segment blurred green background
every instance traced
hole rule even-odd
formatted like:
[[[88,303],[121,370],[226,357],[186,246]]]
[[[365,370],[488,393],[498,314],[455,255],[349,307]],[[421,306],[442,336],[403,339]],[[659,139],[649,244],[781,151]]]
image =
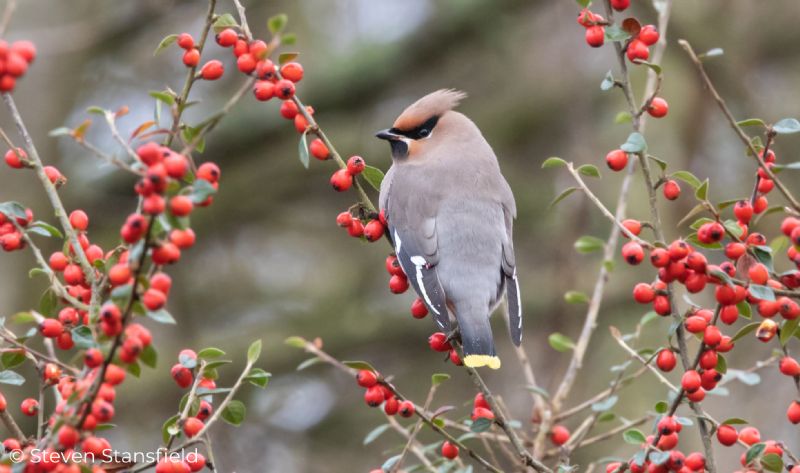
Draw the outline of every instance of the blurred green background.
[[[220,472],[356,472],[378,467],[403,444],[391,431],[367,448],[362,446],[363,435],[383,421],[382,413],[367,408],[354,381],[320,364],[297,373],[294,368],[308,356],[282,343],[287,336],[322,337],[326,350],[340,359],[367,359],[421,403],[433,371],[452,373],[454,378],[442,387],[436,403],[460,406],[450,417],[468,416],[473,389],[464,375],[426,347],[432,321],[411,319],[408,309],[413,296],[389,294],[384,263],[387,245],[360,243],[335,226],[334,216],[354,202],[354,193],[334,194],[327,182],[332,166],[314,160],[307,172],[297,160],[297,133],[277,114],[278,102],[258,103],[248,95],[214,132],[201,159],[219,162],[223,171],[221,190],[212,207],[194,214],[198,243],[171,272],[176,282],[168,308],[180,322],[177,327],[150,324],[160,355],[158,370],[145,369],[141,381],[123,384],[118,397],[118,428],[107,434],[116,447],[133,451],[157,447],[161,423],[175,411],[181,393],[167,374],[182,347],[218,346],[240,361],[250,340],[261,337],[266,344],[261,366],[275,375],[267,390],[245,389],[249,417],[240,429],[220,425],[213,433]],[[494,148],[517,199],[519,213],[515,234],[526,326],[524,342],[541,385],[554,390],[569,359],[546,343],[554,330],[576,338],[586,309],[562,302],[566,290],[591,292],[600,257],[576,255],[571,243],[582,234],[606,237],[609,225],[589,203],[575,194],[550,211],[549,200],[572,183],[565,171],[539,169],[548,155],[601,166],[604,179],[591,182],[597,194],[612,207],[621,178],[602,167],[604,154],[626,140],[630,126],[612,123],[624,104],[619,92],[600,92],[599,83],[615,62],[610,44],[597,51],[585,45],[574,1],[389,0],[283,1],[246,3],[250,25],[256,35],[266,35],[266,18],[282,11],[290,15],[289,30],[296,33],[306,77],[297,90],[344,155],[359,154],[384,171],[391,164],[386,144],[373,138],[374,131],[388,126],[408,103],[435,89],[453,86],[470,94],[460,109],[475,121]],[[68,209],[83,208],[91,215],[90,238],[107,249],[117,243],[118,227],[135,204],[130,177],[101,164],[67,139],[48,139],[48,130],[81,123],[90,104],[112,109],[128,104],[132,112],[120,122],[124,136],[154,115],[149,90],[181,87],[185,72],[176,46],[153,58],[152,51],[164,35],[186,31],[198,35],[207,5],[202,1],[141,0],[127,2],[22,0],[6,36],[35,40],[40,54],[14,95],[46,162],[58,166],[70,181],[60,193]],[[648,125],[649,151],[670,163],[671,169],[689,169],[701,178],[712,176],[711,197],[721,200],[749,195],[754,167],[701,86],[675,38],[688,38],[698,52],[721,46],[726,55],[709,60],[707,68],[738,118],[757,116],[769,121],[800,114],[796,88],[800,77],[800,5],[794,0],[677,2],[670,27],[663,94],[670,104],[670,116]],[[608,335],[608,324],[630,332],[646,309],[629,302],[632,283],[653,278],[649,268],[618,268],[612,275],[595,337],[570,401],[579,402],[605,386],[612,375],[607,368],[626,359]],[[714,416],[755,419],[765,438],[779,437],[796,446],[800,438],[783,413],[795,389],[772,368],[764,373],[760,387],[732,383],[730,397],[711,396],[704,405]],[[0,299],[4,316],[35,306],[45,281],[24,276],[34,261],[28,251],[0,255]],[[500,316],[495,325],[503,369],[485,376],[522,424],[529,425],[529,399]],[[0,169],[0,201],[19,200],[52,221],[43,194],[30,174]],[[191,98],[203,100],[186,114],[191,124],[219,108],[244,79],[231,72],[216,83],[198,83]],[[666,394],[649,375],[623,392],[614,412],[630,419],[649,409]],[[573,459],[579,466],[608,455],[630,456],[633,449],[617,439],[579,451]],[[731,367],[745,368],[770,355],[770,348],[748,338],[728,359]],[[678,201],[661,206],[671,227],[695,204],[686,190]],[[631,193],[630,216],[647,220],[645,191],[638,175]],[[95,120],[87,139],[119,154],[102,122]],[[788,135],[775,145],[780,161],[794,161],[800,139]],[[669,323],[663,319],[648,328],[642,346],[661,346]],[[736,469],[740,452],[717,447],[722,472]],[[647,24],[656,20],[649,1],[635,1],[631,11]],[[219,57],[232,72],[235,63],[221,48],[211,44],[206,57]],[[11,402],[31,394],[29,385],[2,389]],[[695,432],[683,433],[681,446],[699,448]],[[634,67],[633,78],[639,94],[646,74]],[[768,217],[761,227],[773,235],[778,217]],[[231,2],[220,0],[218,12],[235,12]],[[7,113],[1,112],[0,123],[11,132]],[[619,419],[598,426],[597,433],[619,423]],[[222,378],[229,383],[236,374],[232,367]],[[786,181],[796,188],[796,175],[786,174]],[[56,249],[54,242],[41,242],[48,251]]]

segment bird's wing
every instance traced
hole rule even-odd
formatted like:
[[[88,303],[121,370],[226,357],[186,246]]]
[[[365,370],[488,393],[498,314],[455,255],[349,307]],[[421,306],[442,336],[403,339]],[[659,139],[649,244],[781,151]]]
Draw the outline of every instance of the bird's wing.
[[[506,282],[506,292],[508,304],[508,322],[510,335],[513,343],[517,346],[521,344],[522,330],[522,315],[521,300],[513,244],[513,221],[516,216],[516,207],[513,195],[507,183],[502,179],[503,183],[501,195],[504,214],[506,237],[503,243],[503,252],[502,269]]]
[[[399,262],[412,286],[425,303],[440,328],[446,332],[450,332],[450,321],[446,304],[446,297],[438,276],[436,268],[439,258],[436,229],[436,218],[437,200],[420,192],[413,192],[403,174],[397,174],[392,167],[384,180],[381,189],[381,205],[386,214],[389,232]]]

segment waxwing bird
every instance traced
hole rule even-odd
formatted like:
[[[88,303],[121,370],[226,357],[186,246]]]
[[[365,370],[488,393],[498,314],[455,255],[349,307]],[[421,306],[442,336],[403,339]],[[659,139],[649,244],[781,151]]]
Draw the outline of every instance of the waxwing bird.
[[[496,355],[489,318],[505,291],[508,301],[508,323],[512,341],[519,347],[522,324],[520,300],[512,238],[512,227],[516,212],[514,197],[500,170],[495,154],[475,124],[464,115],[453,110],[466,94],[453,90],[439,90],[422,98],[404,110],[390,129],[378,132],[375,136],[390,142],[393,162],[381,185],[380,206],[387,218],[389,235],[400,263],[414,289],[426,304],[439,328],[446,333],[451,332],[451,317],[457,321],[466,366],[500,368],[501,362]]]

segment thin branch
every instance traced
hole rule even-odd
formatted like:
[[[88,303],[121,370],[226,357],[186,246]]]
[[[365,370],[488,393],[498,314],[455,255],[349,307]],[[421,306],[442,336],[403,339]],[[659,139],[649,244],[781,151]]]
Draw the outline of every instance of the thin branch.
[[[417,435],[421,430],[423,423],[422,419],[420,417],[415,424],[412,430],[407,437],[407,441],[401,453],[399,458],[390,471],[390,473],[395,473],[399,471],[402,465],[402,463],[407,453],[412,447]],[[425,411],[429,411],[434,396],[438,385],[432,384],[429,390],[423,409]]]
[[[654,417],[651,415],[647,415],[632,421],[625,422],[618,426],[600,434],[585,439],[579,442],[573,449],[573,451],[611,438],[629,429],[643,424],[651,420]],[[558,456],[560,452],[559,448],[548,450],[545,454],[545,458],[552,458]]]
[[[687,53],[700,74],[705,86],[711,94],[720,109],[732,128],[761,168],[774,182],[776,186],[795,210],[800,212],[800,204],[794,197],[782,181],[781,182],[772,171],[765,163],[761,155],[753,144],[750,138],[738,124],[723,98],[718,93],[706,71],[701,60],[697,55],[688,41],[681,39],[677,41]]]
[[[74,139],[75,142],[89,151],[96,157],[112,165],[139,176],[143,176],[143,172],[135,170],[131,165],[115,156],[111,154],[106,153],[91,143],[83,139]]]
[[[436,469],[426,455],[423,447],[418,441],[411,437],[411,435],[406,428],[405,428],[392,416],[387,415],[386,417],[389,425],[402,436],[409,441],[411,451],[425,467],[429,471],[435,473]],[[496,458],[494,463],[497,463]]]
[[[7,0],[2,16],[0,20],[0,38],[4,37],[8,26],[15,10],[17,5],[17,0]]]

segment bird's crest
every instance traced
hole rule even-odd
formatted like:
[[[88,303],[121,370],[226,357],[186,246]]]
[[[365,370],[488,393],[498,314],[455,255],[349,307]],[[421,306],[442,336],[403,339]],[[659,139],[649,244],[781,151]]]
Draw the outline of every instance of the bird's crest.
[[[462,99],[466,98],[466,93],[452,89],[440,89],[421,98],[404,110],[394,123],[393,128],[399,130],[411,130],[419,126],[432,117],[439,117],[458,106]]]

